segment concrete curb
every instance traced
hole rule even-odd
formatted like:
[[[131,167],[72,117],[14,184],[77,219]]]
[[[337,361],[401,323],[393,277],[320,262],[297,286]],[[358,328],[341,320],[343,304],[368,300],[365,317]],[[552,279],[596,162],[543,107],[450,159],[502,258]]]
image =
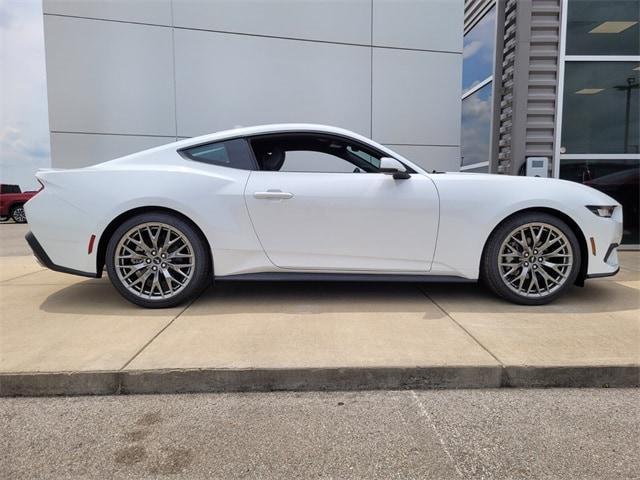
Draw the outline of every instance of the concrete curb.
[[[528,387],[640,387],[640,365],[624,365],[620,366],[548,367],[522,366],[446,366],[391,368],[380,367],[273,369],[196,369],[33,373],[0,373],[0,396],[110,395],[123,394],[265,391],[380,390],[409,389]]]
[[[499,372],[493,366],[474,366],[469,367],[364,368],[329,368],[283,369],[149,371],[130,372],[123,377],[122,391],[129,393],[150,393],[228,391],[271,391],[278,390],[301,391],[326,390],[381,390],[417,388],[477,388],[500,385]]]
[[[0,374],[0,396],[43,396],[66,395],[106,395],[116,393],[119,380],[119,372],[56,372],[52,373],[30,373]]]
[[[604,365],[602,366],[565,366],[543,367],[519,366],[504,366],[503,381],[504,386],[533,388],[540,387],[640,387],[640,365],[632,365],[610,366]]]

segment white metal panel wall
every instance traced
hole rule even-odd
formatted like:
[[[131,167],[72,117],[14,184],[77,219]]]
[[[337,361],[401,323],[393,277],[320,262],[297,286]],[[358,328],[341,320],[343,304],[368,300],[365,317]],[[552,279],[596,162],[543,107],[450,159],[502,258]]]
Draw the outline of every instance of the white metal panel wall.
[[[52,132],[73,132],[175,136],[174,86],[171,29],[163,27],[45,15],[44,23],[50,126]],[[57,165],[57,159],[53,157],[53,164]]]
[[[272,0],[268,1],[244,0],[173,0],[174,25],[179,27],[258,35],[358,44],[370,44],[371,0],[333,0],[329,1],[307,0]]]
[[[210,0],[143,0],[132,2],[121,0],[45,0],[45,35],[54,167],[76,166],[147,146],[149,137],[164,141],[236,126],[273,122],[320,122],[346,127],[396,147],[427,168],[458,170],[459,163],[460,84],[463,0],[410,0],[399,2],[388,0]],[[107,147],[111,136],[117,148]],[[138,140],[115,139],[124,135]],[[423,158],[432,157],[433,167]]]
[[[66,15],[79,17],[103,19],[168,26],[172,25],[171,0],[43,0],[43,8],[44,14]]]
[[[381,143],[456,146],[460,143],[460,114],[461,55],[433,52],[385,49],[375,48],[373,58],[373,137]],[[456,112],[459,116],[454,116],[451,112]]]
[[[370,83],[371,57],[369,48],[359,46],[258,37],[246,35],[232,35],[190,30],[177,30],[175,34],[176,62],[176,97],[178,117],[178,136],[195,136],[241,125],[296,122],[330,124],[353,130],[365,135],[370,135]]]
[[[425,50],[462,53],[463,40],[461,29],[463,14],[463,0],[373,0],[373,45],[378,46],[384,46]]]
[[[175,141],[175,137],[93,134],[67,133],[51,133],[51,155],[67,168],[77,168],[99,163],[135,152],[166,144]]]

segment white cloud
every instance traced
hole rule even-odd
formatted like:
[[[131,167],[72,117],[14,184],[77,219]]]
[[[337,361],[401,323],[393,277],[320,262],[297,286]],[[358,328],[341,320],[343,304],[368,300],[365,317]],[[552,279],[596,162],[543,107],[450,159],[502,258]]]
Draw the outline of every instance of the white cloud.
[[[463,102],[462,107],[463,116],[467,118],[472,117],[474,121],[490,119],[491,105],[490,103],[491,97],[483,99],[477,94],[474,94],[469,97]]]
[[[482,47],[483,45],[481,41],[477,40],[473,40],[468,44],[464,46],[463,53],[463,58],[466,59],[473,57]]]
[[[476,93],[465,99],[462,103],[462,129],[461,134],[462,150],[462,154],[464,158],[465,164],[470,164],[488,161],[490,136],[491,114],[491,95],[487,98],[483,99]]]
[[[50,166],[50,154],[43,30],[42,0],[0,0],[0,93],[0,181],[4,183],[19,183],[23,189],[29,189],[37,186],[34,176],[36,169]]]

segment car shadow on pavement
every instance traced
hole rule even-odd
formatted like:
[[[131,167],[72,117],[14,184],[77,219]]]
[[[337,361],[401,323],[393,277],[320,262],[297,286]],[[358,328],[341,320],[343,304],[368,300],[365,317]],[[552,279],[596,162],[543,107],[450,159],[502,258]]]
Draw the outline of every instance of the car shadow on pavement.
[[[443,311],[510,314],[533,313],[605,313],[640,310],[640,290],[609,280],[588,281],[584,288],[575,287],[550,305],[536,307],[516,305],[498,298],[481,285],[475,284],[400,283],[304,282],[216,282],[215,286],[209,288],[191,305],[191,311],[196,310],[199,315],[206,314],[210,309],[211,315],[222,314],[291,313],[299,314],[377,312],[383,313],[426,312],[433,309],[432,300]],[[64,287],[48,296],[40,306],[40,310],[51,313],[148,316],[166,314],[167,310],[153,310],[141,308],[129,303],[119,295],[106,279],[102,281],[89,280]],[[174,309],[176,313],[184,309],[184,305]]]
[[[68,285],[49,295],[40,305],[40,310],[48,313],[59,314],[92,315],[136,316],[142,317],[167,315],[167,309],[145,309],[132,304],[119,295],[106,278],[100,280],[92,279]],[[178,307],[173,309],[177,313],[185,307]]]
[[[386,313],[425,313],[429,307],[435,312],[439,312],[415,284],[401,283],[301,282],[217,282],[206,290],[191,304],[191,309],[197,308],[199,315],[211,310],[211,314],[293,313],[297,314],[375,312]],[[40,307],[41,311],[52,313],[118,315],[147,315],[167,310],[149,310],[131,304],[121,297],[107,281],[88,280],[64,287],[48,296]],[[184,309],[188,303],[175,308],[176,312]]]

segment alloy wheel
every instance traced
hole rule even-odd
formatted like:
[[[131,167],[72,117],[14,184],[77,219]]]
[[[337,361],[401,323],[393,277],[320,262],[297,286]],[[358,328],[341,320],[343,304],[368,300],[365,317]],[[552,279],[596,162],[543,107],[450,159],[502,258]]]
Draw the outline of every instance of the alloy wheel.
[[[169,299],[181,292],[189,283],[193,277],[195,264],[194,248],[186,236],[173,226],[164,223],[154,222],[148,222],[133,227],[123,235],[116,247],[115,252],[114,264],[117,275],[122,284],[133,294],[142,298],[154,300]]]
[[[23,206],[18,206],[13,210],[12,215],[12,217],[16,223],[25,223],[26,221],[26,215]]]
[[[506,286],[519,295],[526,297],[543,297],[551,294],[564,285],[570,275],[573,264],[573,252],[570,241],[562,231],[553,225],[535,222],[522,225],[513,230],[503,242],[500,248],[498,258],[500,275]]]

